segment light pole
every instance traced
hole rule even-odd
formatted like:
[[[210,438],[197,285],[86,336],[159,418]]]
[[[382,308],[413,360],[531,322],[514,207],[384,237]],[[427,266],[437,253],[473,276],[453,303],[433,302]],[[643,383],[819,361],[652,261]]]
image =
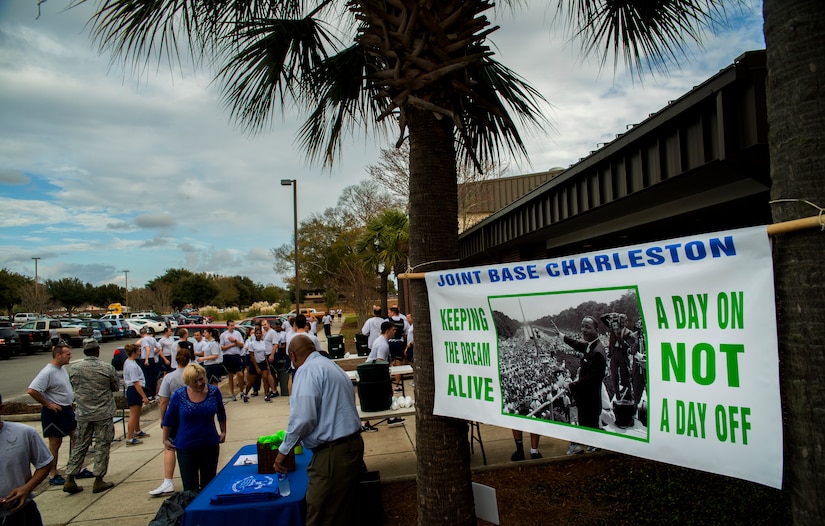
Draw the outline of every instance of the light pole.
[[[38,281],[38,260],[42,258],[38,257],[33,257],[30,259],[33,259],[35,263],[35,299],[39,300],[39,296]],[[40,309],[39,301],[38,301],[38,312]]]
[[[281,179],[281,186],[293,186],[293,192],[294,224],[294,241],[295,263],[295,291],[296,317],[300,312],[300,292],[299,269],[298,236],[298,222],[297,199],[297,180],[293,179]]]
[[[121,271],[124,273],[125,277],[125,302],[128,307],[128,274],[131,270],[125,269]]]

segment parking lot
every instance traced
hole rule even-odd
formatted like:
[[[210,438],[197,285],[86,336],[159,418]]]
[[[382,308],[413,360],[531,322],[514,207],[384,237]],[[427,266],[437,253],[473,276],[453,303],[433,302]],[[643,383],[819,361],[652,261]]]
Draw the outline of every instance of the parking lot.
[[[0,394],[5,402],[12,402],[35,403],[33,399],[26,393],[27,387],[35,376],[51,358],[51,354],[47,352],[39,352],[33,355],[23,355],[15,356],[7,360],[0,361]],[[101,344],[101,359],[109,363],[112,357],[115,348],[137,340],[133,338],[125,338]],[[72,363],[81,360],[84,356],[81,348],[75,347],[73,350]]]

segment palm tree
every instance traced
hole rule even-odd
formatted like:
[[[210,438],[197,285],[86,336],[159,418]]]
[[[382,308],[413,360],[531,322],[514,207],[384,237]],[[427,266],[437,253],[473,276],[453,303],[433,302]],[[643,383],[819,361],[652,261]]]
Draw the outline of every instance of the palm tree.
[[[408,258],[409,219],[404,212],[394,209],[387,209],[382,211],[367,224],[363,233],[358,242],[357,248],[362,260],[369,269],[377,269],[380,276],[380,287],[381,307],[384,314],[388,316],[388,277],[391,272],[399,273],[405,270],[405,264]]]
[[[354,129],[375,126],[380,133],[395,129],[398,144],[410,141],[410,261],[416,271],[432,271],[454,267],[458,262],[457,163],[479,167],[498,160],[500,154],[526,154],[517,125],[542,128],[544,98],[516,74],[495,60],[486,38],[494,31],[485,15],[494,5],[488,0],[315,0],[205,2],[201,0],[103,0],[91,22],[99,44],[139,67],[152,57],[176,59],[179,45],[187,44],[194,55],[203,55],[219,65],[218,79],[234,119],[254,132],[266,128],[274,109],[291,103],[311,112],[299,135],[309,158],[330,166],[341,152],[341,138]],[[425,284],[417,280],[410,285],[416,325],[416,429],[419,524],[475,524],[466,421],[433,416],[434,385],[429,306]],[[684,40],[697,40],[704,21],[716,15],[720,0],[626,0],[621,2],[561,0],[571,32],[584,40],[586,50],[624,58],[635,68],[660,65],[681,52]]]
[[[781,374],[780,378],[785,418],[785,486],[791,490],[794,524],[824,524],[825,519],[825,451],[819,444],[825,443],[825,420],[822,409],[825,405],[825,393],[821,383],[825,373],[825,295],[822,256],[825,251],[823,232],[812,230],[777,236],[773,240]],[[825,3],[820,0],[764,0],[764,28],[768,69],[767,108],[774,222],[779,222],[816,214],[817,210],[802,200],[820,207],[825,206],[825,86],[823,79],[825,52]]]

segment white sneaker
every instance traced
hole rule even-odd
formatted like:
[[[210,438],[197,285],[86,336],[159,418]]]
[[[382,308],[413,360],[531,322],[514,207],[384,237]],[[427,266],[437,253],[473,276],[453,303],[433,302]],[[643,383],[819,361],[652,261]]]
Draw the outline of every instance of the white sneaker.
[[[567,453],[567,455],[571,455],[584,453],[586,448],[579,444],[574,443],[570,443]]]
[[[160,496],[165,494],[174,493],[174,484],[170,482],[164,481],[159,487],[149,492],[150,496]]]

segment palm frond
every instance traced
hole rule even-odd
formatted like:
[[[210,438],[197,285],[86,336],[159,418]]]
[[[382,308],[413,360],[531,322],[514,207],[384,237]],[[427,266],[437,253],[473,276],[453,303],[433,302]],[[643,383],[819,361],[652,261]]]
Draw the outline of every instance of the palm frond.
[[[668,63],[685,55],[688,43],[693,42],[701,45],[701,30],[718,23],[723,18],[724,8],[722,0],[571,0],[565,4],[560,2],[559,7],[576,37],[582,41],[582,50],[585,55],[598,54],[602,67],[606,64],[609,56],[613,55],[614,68],[618,67],[621,58],[635,75],[640,75],[643,69],[666,72]]]
[[[313,72],[312,81],[306,85],[314,87],[302,94],[307,106],[315,107],[299,132],[299,143],[308,153],[308,157],[315,161],[322,160],[324,166],[330,166],[341,152],[342,141],[346,134],[360,126],[366,134],[386,106],[386,99],[377,95],[367,88],[364,78],[369,72],[376,68],[375,58],[364,53],[360,45],[355,44],[329,57]],[[374,124],[380,131],[383,124]]]
[[[465,84],[454,84],[461,96],[459,103],[461,110],[459,114],[461,123],[459,129],[458,152],[465,165],[476,164],[479,170],[481,165],[497,161],[503,151],[526,157],[526,149],[518,128],[511,115],[515,115],[521,126],[537,129],[551,127],[541,106],[548,104],[544,97],[524,79],[492,58],[488,56],[475,67],[468,70],[467,75],[471,80]]]
[[[294,101],[310,86],[314,71],[320,67],[327,57],[327,49],[334,48],[335,42],[320,22],[312,18],[305,17],[300,19],[255,19],[236,23],[232,31],[225,36],[222,53],[227,59],[217,76],[222,86],[223,97],[233,117],[249,130],[260,131],[271,118],[273,109],[278,103],[282,107],[287,101],[286,94]]]

